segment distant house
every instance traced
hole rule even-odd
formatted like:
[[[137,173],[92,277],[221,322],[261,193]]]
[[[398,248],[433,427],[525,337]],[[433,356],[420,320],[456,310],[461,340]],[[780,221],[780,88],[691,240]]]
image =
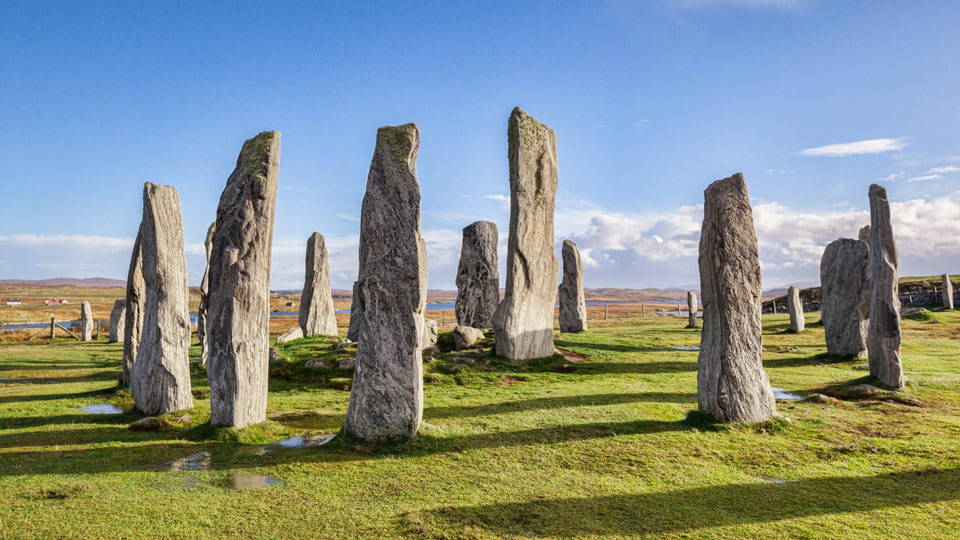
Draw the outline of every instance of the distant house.
[[[22,301],[19,299],[7,299],[5,302],[7,306],[18,306],[22,304]]]
[[[44,305],[59,305],[68,304],[68,301],[65,299],[55,299],[53,300],[49,300],[45,301]]]

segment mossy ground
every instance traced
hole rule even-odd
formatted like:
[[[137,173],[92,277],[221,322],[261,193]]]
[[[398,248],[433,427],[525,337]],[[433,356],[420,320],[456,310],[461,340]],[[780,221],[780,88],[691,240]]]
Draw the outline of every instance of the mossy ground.
[[[208,384],[192,350],[195,409],[165,416],[170,426],[153,433],[127,429],[141,414],[85,415],[77,407],[106,401],[130,408],[129,394],[117,387],[121,345],[60,340],[52,344],[0,345],[0,538],[533,538],[958,538],[960,528],[960,312],[934,312],[930,321],[904,321],[903,357],[909,386],[899,393],[862,394],[852,389],[869,380],[861,359],[826,359],[817,314],[807,314],[807,331],[788,335],[786,315],[764,316],[765,366],[773,385],[803,395],[822,393],[842,398],[816,402],[778,402],[778,410],[792,421],[755,425],[718,425],[696,414],[696,352],[669,348],[699,344],[699,334],[678,317],[597,323],[586,333],[556,335],[562,355],[525,365],[474,352],[474,365],[453,369],[465,356],[447,351],[425,366],[425,418],[417,441],[380,448],[339,438],[324,446],[289,449],[268,443],[293,434],[338,432],[349,398],[350,371],[302,366],[308,358],[338,359],[355,355],[355,350],[329,351],[330,338],[299,340],[279,348],[289,362],[272,365],[267,422],[241,431],[208,427]],[[241,473],[270,475],[282,483],[258,489],[234,490],[227,479]],[[209,470],[171,470],[172,462],[200,452],[209,452]]]

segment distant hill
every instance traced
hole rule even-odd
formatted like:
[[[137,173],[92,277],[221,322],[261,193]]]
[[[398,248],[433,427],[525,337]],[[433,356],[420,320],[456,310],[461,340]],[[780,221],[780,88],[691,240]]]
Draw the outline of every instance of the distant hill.
[[[47,286],[65,286],[88,287],[126,287],[126,280],[121,280],[99,277],[92,278],[56,278],[40,280],[10,279],[4,280],[0,280],[0,285],[24,285]]]

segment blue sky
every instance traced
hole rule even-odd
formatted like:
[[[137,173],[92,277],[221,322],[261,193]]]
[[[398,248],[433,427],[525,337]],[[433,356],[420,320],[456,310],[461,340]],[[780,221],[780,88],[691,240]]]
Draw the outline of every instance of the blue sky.
[[[516,104],[558,132],[560,183],[557,201],[556,240],[575,239],[584,254],[587,287],[665,287],[697,284],[696,250],[703,190],[711,181],[743,171],[753,199],[765,287],[817,281],[822,247],[839,236],[852,236],[867,219],[867,187],[878,179],[889,188],[903,274],[960,272],[960,70],[958,66],[960,4],[953,2],[782,0],[612,0],[576,2],[356,2],[107,3],[4,2],[0,8],[0,278],[125,277],[130,247],[139,222],[143,181],[172,185],[180,190],[191,284],[198,284],[204,263],[200,244],[243,140],[269,128],[283,132],[274,250],[273,288],[302,287],[304,242],[313,230],[328,237],[334,287],[348,288],[356,274],[358,217],[377,126],[415,121],[422,131],[418,167],[432,288],[453,288],[461,228],[478,218],[497,222],[505,246],[507,223],[506,120]]]

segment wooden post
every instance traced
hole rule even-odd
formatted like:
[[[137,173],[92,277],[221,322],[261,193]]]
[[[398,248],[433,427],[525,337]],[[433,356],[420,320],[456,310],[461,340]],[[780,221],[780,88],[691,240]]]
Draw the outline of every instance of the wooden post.
[[[56,325],[55,316],[51,316],[50,327],[50,337],[51,339],[55,337]]]
[[[608,318],[608,310],[609,304],[605,304],[604,307],[604,320],[607,320]]]
[[[775,314],[777,313],[776,302],[775,300],[772,300],[773,313]]]
[[[441,326],[445,326],[445,310],[443,310],[441,311],[442,319]]]
[[[682,304],[678,304],[678,316],[682,316]]]
[[[645,306],[642,302],[641,304],[641,317],[644,318],[645,316]]]

